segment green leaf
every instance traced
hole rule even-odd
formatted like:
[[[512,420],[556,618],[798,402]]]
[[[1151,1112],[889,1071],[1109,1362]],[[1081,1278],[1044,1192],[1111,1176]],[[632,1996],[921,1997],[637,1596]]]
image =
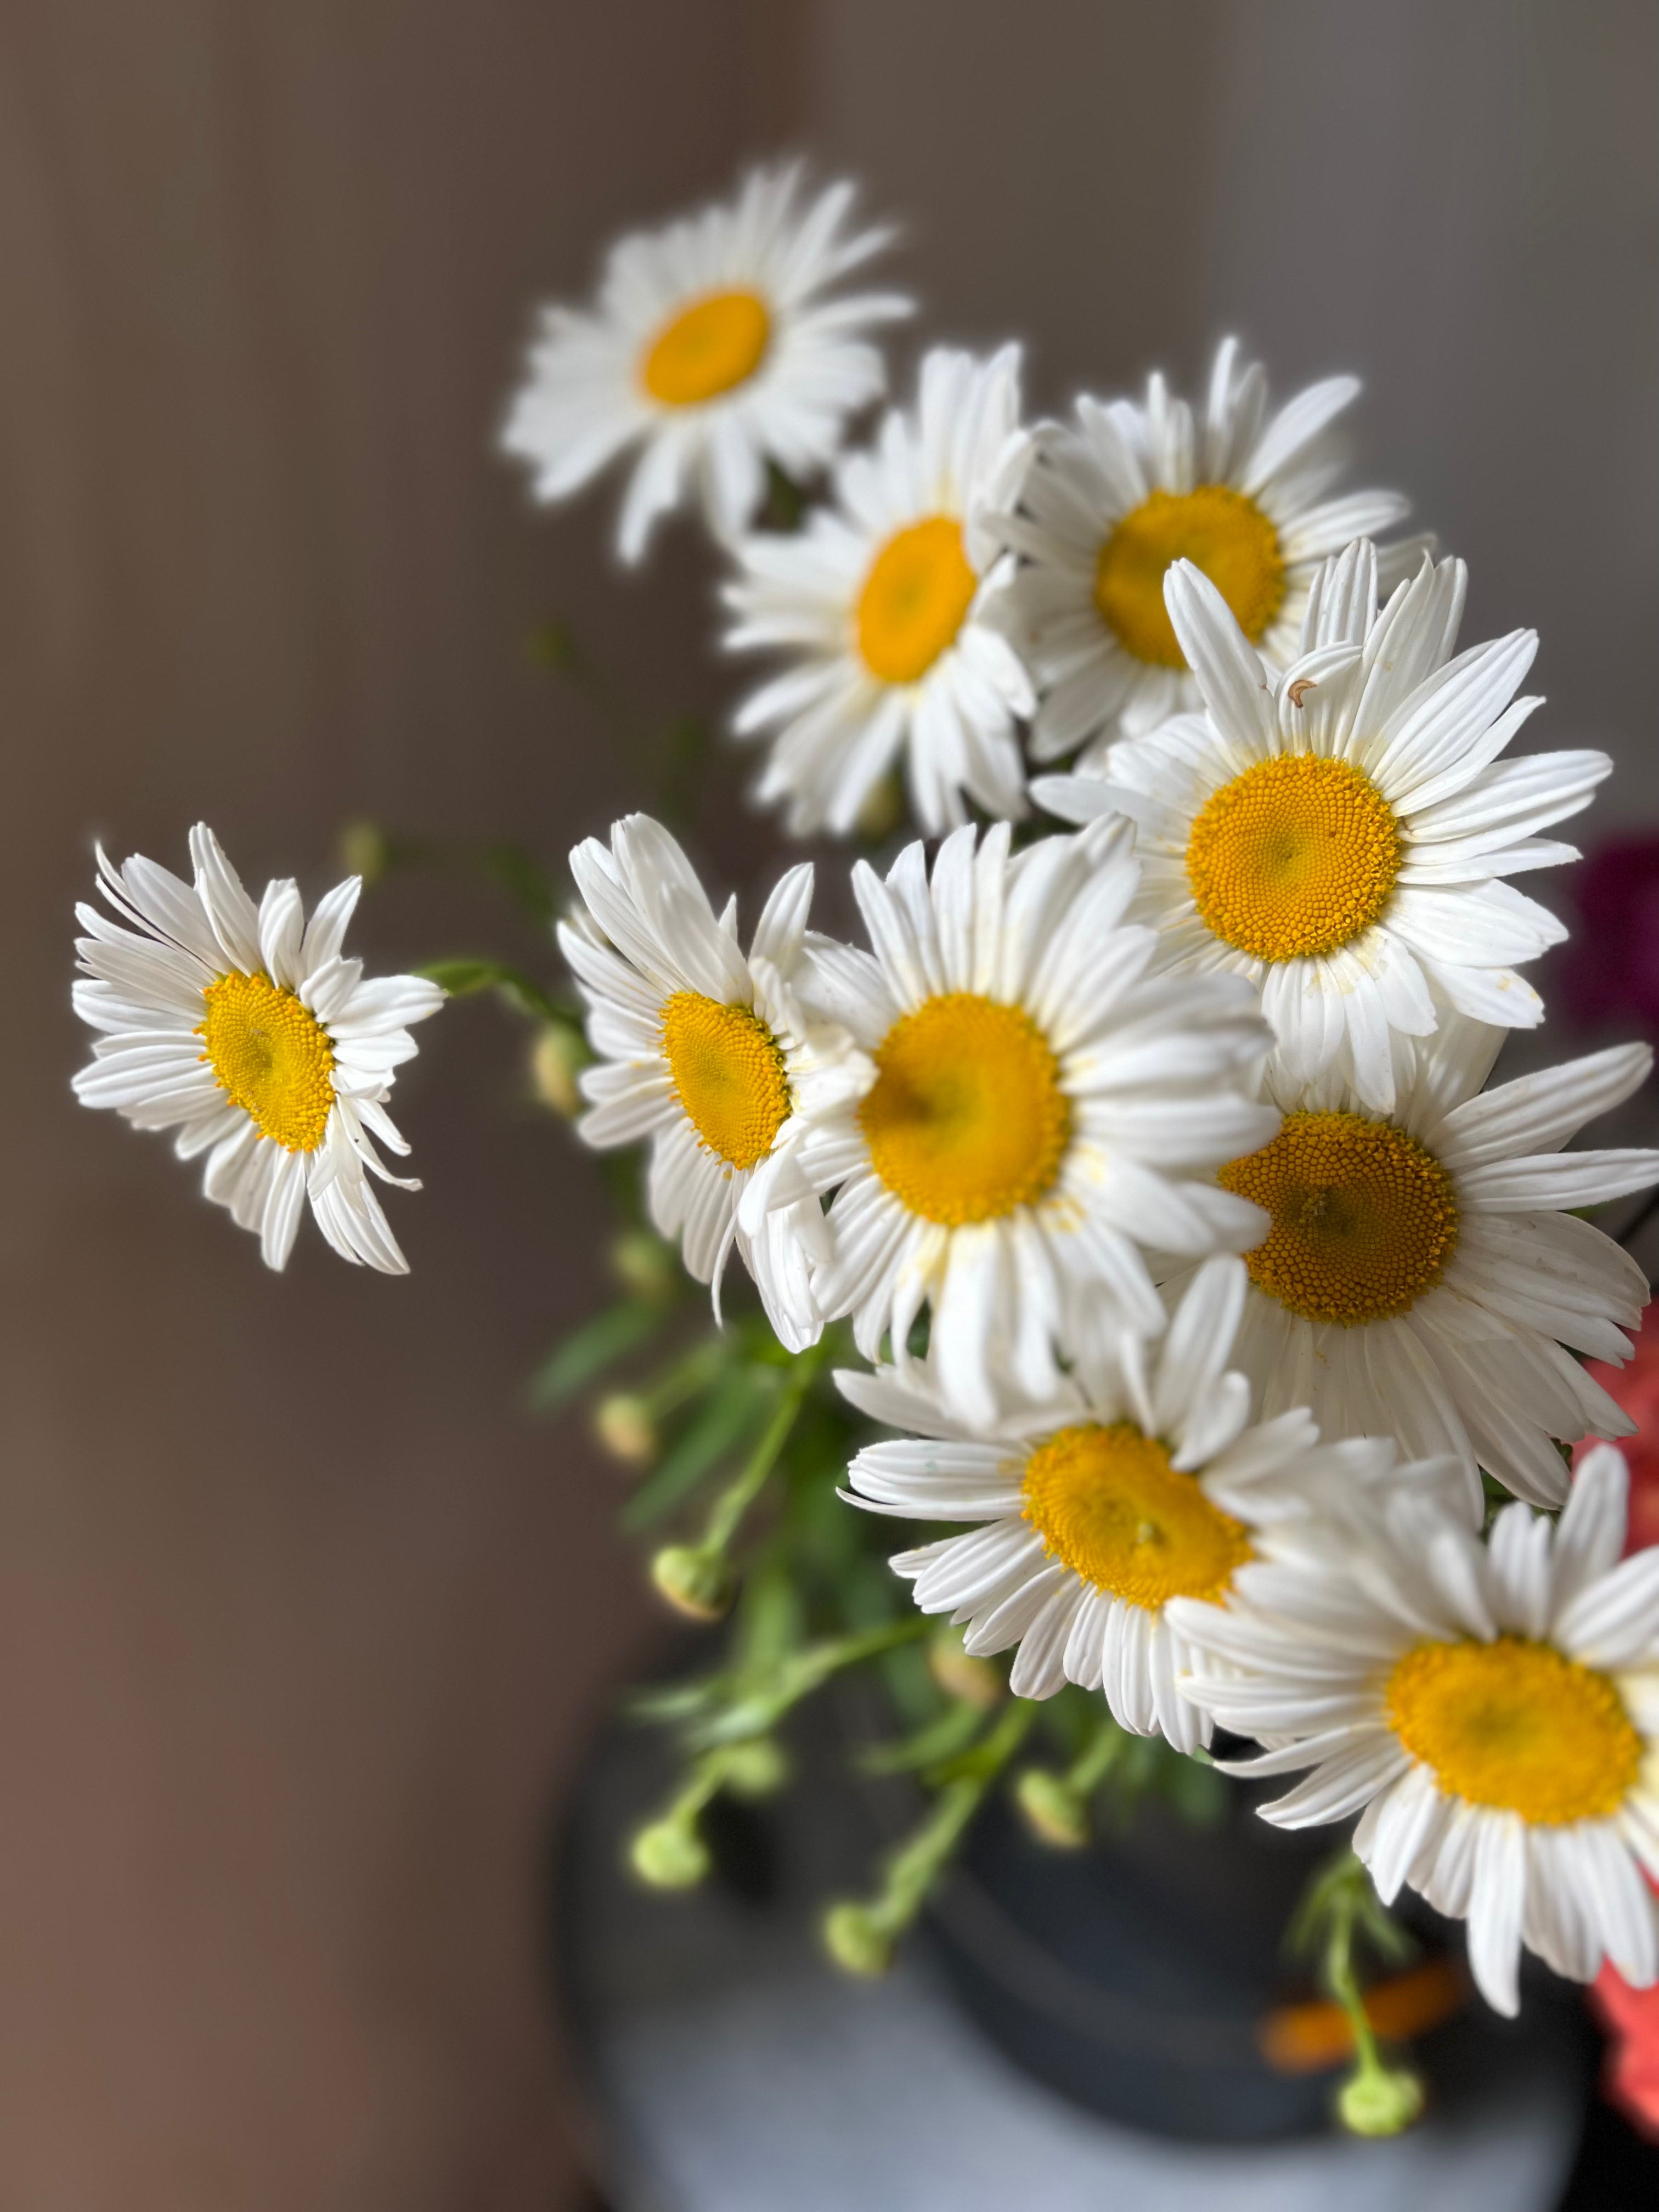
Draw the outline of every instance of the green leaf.
[[[561,1019],[560,1011],[545,991],[530,977],[509,963],[490,959],[461,957],[428,963],[414,971],[435,981],[452,997],[471,996],[494,987],[520,1008],[547,1020]]]
[[[635,1534],[659,1518],[681,1500],[724,1455],[734,1448],[773,1395],[766,1379],[741,1369],[721,1377],[710,1392],[695,1418],[632,1498],[622,1517],[624,1529]]]
[[[647,1341],[660,1326],[664,1317],[662,1308],[630,1298],[613,1306],[583,1324],[562,1341],[527,1385],[529,1404],[540,1412],[558,1410],[587,1383],[626,1353]]]

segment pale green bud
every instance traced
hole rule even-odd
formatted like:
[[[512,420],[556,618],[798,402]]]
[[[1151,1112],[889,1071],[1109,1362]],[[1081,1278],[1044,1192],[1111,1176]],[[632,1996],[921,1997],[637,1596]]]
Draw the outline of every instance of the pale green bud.
[[[854,1902],[844,1902],[830,1908],[821,1926],[823,1942],[831,1960],[847,1973],[866,1978],[878,1978],[890,1968],[895,1949],[894,1940],[867,1906]]]
[[[629,1848],[629,1860],[635,1875],[650,1887],[671,1890],[694,1887],[705,1879],[710,1869],[710,1855],[694,1826],[672,1815],[638,1830]]]
[[[659,1448],[657,1432],[647,1407],[639,1397],[627,1394],[617,1394],[603,1399],[595,1411],[592,1426],[598,1440],[611,1455],[628,1465],[645,1465],[653,1459]]]
[[[658,1552],[651,1564],[651,1579],[660,1595],[677,1610],[696,1620],[710,1620],[721,1618],[729,1608],[736,1592],[737,1577],[729,1560],[721,1553],[682,1546],[670,1546]]]
[[[1337,2100],[1338,2114],[1344,2126],[1357,2135],[1378,2137],[1396,2135],[1413,2124],[1424,2110],[1424,2089],[1419,2077],[1408,2069],[1378,2067],[1358,2072],[1343,2085]]]
[[[1042,1768],[1030,1767],[1019,1775],[1015,1793],[1017,1805],[1029,1827],[1042,1841],[1058,1850],[1084,1849],[1091,1838],[1087,1807],[1081,1794],[1062,1777]]]

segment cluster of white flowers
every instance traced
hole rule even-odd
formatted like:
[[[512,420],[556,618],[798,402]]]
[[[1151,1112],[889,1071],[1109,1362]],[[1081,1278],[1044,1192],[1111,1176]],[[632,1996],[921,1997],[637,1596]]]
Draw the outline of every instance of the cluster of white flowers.
[[[652,1217],[714,1293],[735,1247],[784,1346],[799,1352],[843,1316],[872,1371],[840,1378],[855,1405],[899,1434],[854,1460],[850,1494],[872,1511],[970,1528],[895,1558],[920,1607],[963,1625],[970,1654],[1013,1650],[1013,1691],[1098,1690],[1119,1723],[1192,1751],[1219,1724],[1265,1747],[1255,1771],[1314,1771],[1266,1814],[1288,1825],[1346,1819],[1384,1896],[1407,1882],[1470,1924],[1474,1971],[1493,2004],[1513,2010],[1521,1945],[1582,1978],[1608,1958],[1635,1984],[1659,1975],[1659,1921],[1641,1875],[1659,1879],[1659,1550],[1622,1565],[1624,1462],[1600,1447],[1571,1484],[1562,1446],[1632,1428],[1574,1355],[1620,1361],[1648,1293],[1639,1270],[1581,1211],[1654,1182],[1659,1154],[1562,1148],[1645,1080],[1650,1054],[1631,1046],[1484,1088],[1505,1033],[1543,1018],[1523,968],[1564,933],[1510,878],[1575,856],[1544,832],[1586,805],[1610,763],[1591,752],[1505,755],[1538,700],[1515,697],[1537,643],[1530,631],[1456,652],[1466,573],[1422,544],[1373,546],[1405,508],[1394,493],[1343,491],[1334,424],[1358,387],[1331,379],[1270,410],[1262,369],[1222,346],[1201,418],[1153,376],[1143,403],[1080,397],[1071,424],[1022,422],[1018,352],[925,354],[914,410],[888,411],[862,449],[842,442],[884,378],[867,332],[909,303],[836,289],[886,237],[850,228],[847,186],[807,199],[788,170],[756,175],[734,203],[616,246],[592,311],[550,313],[506,434],[545,498],[567,495],[629,444],[641,448],[620,526],[631,559],[656,516],[695,488],[728,561],[729,646],[775,659],[734,726],[769,742],[757,789],[795,834],[852,831],[898,769],[921,833],[885,870],[852,868],[867,951],[811,930],[811,866],[783,876],[744,946],[666,830],[635,814],[572,855],[582,903],[559,938],[589,1008],[585,1136],[599,1146],[649,1139]],[[303,922],[292,884],[272,884],[257,913],[206,831],[197,832],[195,890],[137,860],[102,886],[142,938],[87,912],[80,1011],[106,1034],[80,1093],[210,1154],[207,1188],[284,1259],[303,1196],[349,1257],[402,1265],[363,1174],[397,1138],[380,1103],[437,991],[413,978],[366,985],[339,945],[355,884]],[[756,528],[769,466],[825,486],[799,530]],[[1516,1497],[1485,1534],[1484,1474]]]

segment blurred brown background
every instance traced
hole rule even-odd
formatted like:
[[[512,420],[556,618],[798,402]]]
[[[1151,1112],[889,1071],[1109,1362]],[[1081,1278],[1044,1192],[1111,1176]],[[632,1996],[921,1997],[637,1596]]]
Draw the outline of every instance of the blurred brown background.
[[[537,517],[490,445],[537,296],[583,289],[610,234],[723,185],[744,156],[791,144],[855,171],[909,228],[900,270],[945,336],[1029,339],[1037,401],[1120,383],[1158,360],[1195,384],[1215,334],[1237,326],[1285,385],[1341,366],[1364,371],[1366,479],[1401,484],[1474,571],[1469,635],[1531,620],[1544,630],[1539,742],[1607,744],[1623,774],[1599,821],[1659,813],[1653,734],[1659,15],[1647,0],[10,0],[0,28],[0,678],[7,756],[8,1159],[0,1536],[0,2207],[27,2212],[398,2212],[574,2204],[575,2132],[542,1992],[539,1882],[561,1785],[606,1693],[642,1650],[649,1613],[611,1524],[618,1488],[578,1431],[530,1422],[519,1392],[542,1350],[598,1299],[605,1216],[585,1163],[525,1097],[515,1035],[491,1006],[464,1005],[430,1030],[398,1097],[428,1190],[391,1203],[415,1273],[392,1283],[340,1267],[307,1226],[289,1274],[274,1279],[160,1142],[72,1108],[68,934],[94,831],[180,866],[188,823],[212,820],[246,873],[328,882],[337,825],[368,813],[410,834],[524,836],[551,856],[640,794],[639,767],[524,651],[537,621],[562,616],[653,712],[719,705],[726,680],[707,649],[711,571],[690,531],[672,531],[641,581],[618,582],[604,553],[611,495]],[[393,884],[370,902],[363,937],[383,961],[526,945],[490,896],[453,880]],[[714,860],[750,875],[765,839],[738,811],[710,807]]]

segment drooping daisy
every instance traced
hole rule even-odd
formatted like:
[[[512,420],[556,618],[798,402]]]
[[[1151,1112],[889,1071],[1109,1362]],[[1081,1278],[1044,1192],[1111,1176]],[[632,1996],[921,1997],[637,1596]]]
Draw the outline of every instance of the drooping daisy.
[[[1485,1546],[1461,1523],[1417,1502],[1391,1505],[1387,1524],[1290,1560],[1241,1568],[1226,1608],[1174,1602],[1176,1629],[1200,1654],[1186,1686],[1222,1725],[1273,1747],[1235,1770],[1264,1775],[1314,1769],[1288,1796],[1260,1809],[1279,1826],[1300,1827],[1362,1816],[1353,1842],[1385,1902],[1408,1883],[1445,1915],[1468,1919],[1470,1965],[1487,2001],[1506,2014],[1517,2010],[1517,1968],[1523,1942],[1563,1976],[1587,1982],[1607,1958],[1637,1987],[1659,1977],[1659,1911],[1641,1875],[1659,1879],[1659,1549],[1639,1552],[1620,1565],[1627,1480],[1620,1454],[1605,1446],[1586,1455],[1558,1527],[1519,1503],[1501,1512]]]
[[[502,437],[506,449],[531,465],[536,495],[549,501],[571,495],[628,446],[644,447],[620,514],[619,550],[627,562],[639,559],[656,519],[695,488],[717,533],[729,538],[748,524],[763,500],[769,459],[794,477],[811,477],[836,453],[846,419],[880,394],[885,380],[882,358],[863,333],[910,312],[910,301],[889,293],[837,293],[839,283],[890,243],[889,229],[852,228],[853,185],[836,182],[803,204],[799,165],[751,172],[733,202],[712,204],[659,230],[628,234],[611,248],[593,309],[549,308]]]
[[[1269,1083],[1285,1119],[1271,1142],[1222,1169],[1222,1186],[1265,1208],[1273,1227],[1245,1259],[1253,1285],[1234,1356],[1261,1394],[1263,1416],[1306,1404],[1326,1433],[1395,1435],[1410,1455],[1455,1455],[1464,1468],[1468,1511],[1479,1525],[1480,1466],[1520,1496],[1552,1506],[1565,1495],[1566,1474],[1557,1442],[1631,1434],[1631,1420],[1571,1354],[1576,1350],[1621,1365],[1649,1291],[1640,1269],[1607,1235],[1571,1212],[1646,1187],[1659,1176],[1659,1152],[1561,1150],[1585,1121],[1620,1103],[1644,1081],[1653,1058],[1647,1046],[1619,1047],[1482,1091],[1504,1033],[1455,1019],[1425,1043],[1401,1045],[1400,1105],[1384,1119],[1333,1077],[1302,1090]]]
[[[1430,562],[1377,612],[1375,550],[1359,543],[1322,570],[1310,593],[1302,653],[1279,678],[1271,678],[1213,585],[1189,563],[1176,563],[1165,580],[1167,603],[1209,710],[1112,748],[1107,778],[1042,779],[1036,795],[1069,821],[1115,808],[1137,822],[1144,878],[1135,917],[1155,926],[1173,963],[1237,969],[1259,987],[1280,1063],[1293,1081],[1311,1081],[1333,1066],[1349,1074],[1364,1100],[1385,1112],[1393,1104],[1390,1032],[1426,1036],[1446,1007],[1501,1027],[1535,1026],[1542,1001],[1515,971],[1566,934],[1555,916],[1510,886],[1508,875],[1574,859],[1575,848],[1534,834],[1584,808],[1612,763],[1592,751],[1497,757],[1540,701],[1512,698],[1537,647],[1534,632],[1519,632],[1450,659],[1466,586],[1462,563]]]
[[[997,823],[980,841],[965,827],[942,844],[930,880],[920,843],[903,851],[884,882],[861,862],[853,878],[874,955],[812,939],[803,994],[847,1026],[876,1065],[873,1085],[823,1118],[814,1135],[820,1172],[842,1185],[829,1216],[835,1251],[815,1280],[825,1317],[852,1312],[859,1350],[873,1360],[886,1334],[902,1376],[913,1322],[930,1305],[932,1356],[945,1402],[959,1419],[994,1419],[999,1388],[1040,1399],[1057,1388],[1056,1340],[1078,1350],[1095,1330],[1126,1322],[1155,1334],[1164,1320],[1141,1249],[1175,1243],[1194,1259],[1259,1237],[1262,1216],[1210,1180],[1229,1151],[1262,1143],[1279,1119],[1251,1095],[1264,1037],[1247,988],[1234,979],[1152,978],[1152,937],[1121,921],[1136,884],[1128,824],[1103,823],[1079,837],[1051,836],[1011,857],[1007,824]]]
[[[344,957],[342,942],[362,886],[354,875],[320,900],[308,924],[294,881],[271,881],[257,908],[209,828],[198,823],[190,833],[194,886],[136,854],[117,871],[100,849],[98,890],[127,928],[82,902],[76,910],[86,934],[76,945],[87,980],[74,985],[75,1010],[100,1034],[92,1062],[73,1079],[82,1103],[116,1109],[137,1127],[176,1129],[175,1151],[181,1159],[208,1154],[205,1194],[260,1237],[264,1262],[279,1270],[287,1262],[307,1199],[325,1238],[344,1258],[392,1273],[408,1269],[364,1171],[410,1190],[420,1183],[390,1175],[373,1140],[401,1155],[409,1150],[384,1108],[398,1066],[417,1052],[409,1025],[437,1012],[445,994],[433,981],[408,975],[365,981],[361,960]]]
[[[1192,1656],[1164,1612],[1172,1596],[1219,1602],[1243,1563],[1256,1555],[1259,1528],[1307,1514],[1328,1491],[1340,1498],[1390,1481],[1417,1485],[1439,1470],[1397,1468],[1395,1445],[1384,1439],[1322,1446],[1312,1419],[1300,1408],[1251,1427],[1249,1384],[1227,1366],[1247,1285],[1237,1260],[1216,1256],[1200,1267],[1155,1353],[1132,1331],[1085,1358],[1046,1402],[1007,1408],[988,1431],[968,1430],[944,1413],[929,1371],[837,1374],[841,1389],[866,1415],[915,1436],[866,1447],[848,1470],[854,1499],[873,1511],[923,1521],[975,1521],[980,1528],[894,1557],[894,1571],[912,1581],[918,1607],[966,1626],[965,1650],[977,1656],[1019,1645],[1009,1680],[1016,1695],[1047,1698],[1067,1680],[1103,1692],[1114,1717],[1127,1729],[1162,1735],[1187,1753],[1210,1740],[1210,1718],[1175,1687]]]
[[[586,1141],[600,1148],[652,1139],[648,1193],[653,1219],[665,1237],[679,1239],[684,1264],[696,1279],[716,1285],[733,1244],[749,1267],[780,1340],[793,1352],[816,1340],[823,1323],[810,1286],[810,1265],[829,1249],[804,1115],[831,1112],[868,1085],[872,1071],[842,1030],[805,1017],[793,991],[813,883],[810,864],[790,869],[768,899],[746,957],[739,948],[734,900],[717,922],[703,890],[677,842],[653,819],[635,813],[614,824],[610,848],[589,839],[571,854],[572,870],[589,913],[559,927],[559,944],[589,1003],[588,1038],[600,1061],[579,1079],[592,1109],[579,1126]]]
[[[1043,425],[1016,512],[996,523],[1000,538],[1023,557],[995,611],[1033,671],[1042,696],[1030,739],[1034,759],[1051,762],[1091,738],[1098,740],[1079,765],[1093,766],[1115,737],[1140,733],[1200,699],[1162,593],[1164,572],[1175,560],[1189,560],[1210,578],[1261,658],[1276,671],[1295,659],[1310,582],[1320,562],[1353,539],[1382,532],[1405,514],[1408,502],[1395,493],[1374,490],[1330,495],[1344,465],[1333,423],[1361,389],[1357,379],[1340,376],[1306,388],[1267,419],[1266,378],[1261,364],[1241,362],[1237,340],[1226,339],[1217,354],[1203,422],[1154,374],[1144,405],[1079,398],[1074,426]]]
[[[836,469],[834,506],[817,510],[799,534],[753,534],[738,549],[739,571],[725,594],[738,619],[724,640],[728,648],[781,650],[792,662],[747,699],[735,719],[738,735],[775,732],[757,791],[763,801],[783,800],[791,834],[850,830],[871,792],[902,755],[914,816],[930,836],[965,821],[964,794],[991,814],[1012,818],[1025,812],[1015,719],[1033,705],[1027,674],[1005,638],[975,618],[982,586],[998,556],[977,518],[1022,467],[1027,443],[1019,428],[1019,349],[1010,345],[988,360],[934,349],[922,361],[916,410],[888,412],[872,450],[847,456]]]

